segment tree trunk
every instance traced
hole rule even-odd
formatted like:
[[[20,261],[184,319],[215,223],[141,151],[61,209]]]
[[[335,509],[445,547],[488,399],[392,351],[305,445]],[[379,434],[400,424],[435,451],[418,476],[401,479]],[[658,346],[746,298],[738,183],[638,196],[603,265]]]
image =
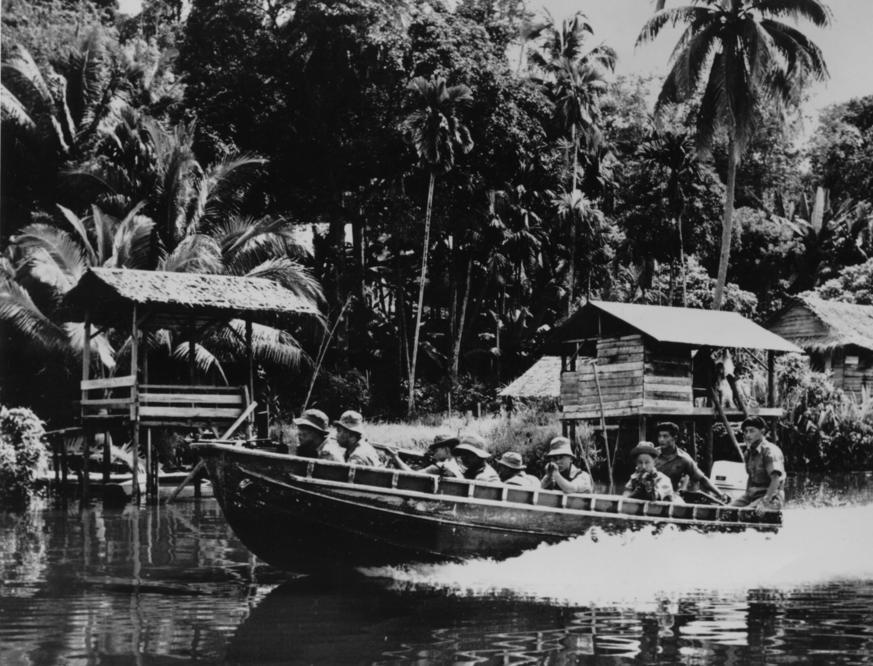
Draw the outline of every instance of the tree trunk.
[[[459,361],[462,343],[462,339],[469,299],[470,291],[472,280],[472,270],[473,264],[472,257],[469,257],[467,265],[467,274],[465,287],[457,327],[452,354],[451,369],[451,380],[453,389],[457,385],[457,381],[459,372]]]
[[[712,309],[720,311],[723,300],[730,254],[732,233],[732,220],[734,204],[736,176],[739,159],[737,154],[738,150],[735,138],[731,137],[729,144],[728,178],[724,210],[721,245],[717,280],[713,300]]]
[[[686,265],[684,249],[684,241],[682,219],[681,213],[677,218],[677,222],[679,241],[680,267],[681,290],[682,300],[682,306],[687,308],[687,280]]]
[[[571,209],[571,227],[570,240],[571,244],[570,253],[569,280],[569,289],[567,311],[568,316],[572,314],[575,292],[576,246],[577,226],[576,211]],[[571,195],[576,192],[577,180],[577,169],[578,149],[575,124],[571,127],[572,147],[573,153],[571,179]]]
[[[407,406],[407,412],[411,415],[415,410],[414,395],[417,359],[421,324],[423,309],[423,301],[426,282],[432,208],[433,196],[435,184],[435,172],[430,174],[426,210],[426,214],[419,291],[414,332],[414,340],[411,352]]]

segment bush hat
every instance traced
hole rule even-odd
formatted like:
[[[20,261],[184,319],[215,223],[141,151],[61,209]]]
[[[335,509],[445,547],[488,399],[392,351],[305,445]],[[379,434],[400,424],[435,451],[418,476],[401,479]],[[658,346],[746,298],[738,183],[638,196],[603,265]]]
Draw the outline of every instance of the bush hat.
[[[293,419],[293,423],[299,427],[308,427],[326,434],[329,430],[329,419],[326,413],[318,409],[308,409],[303,412],[299,418]]]
[[[486,449],[486,443],[482,438],[474,433],[462,433],[459,440],[461,442],[454,448],[454,452],[464,451],[472,453],[483,459],[490,459],[490,454]]]
[[[745,428],[749,427],[753,427],[763,431],[766,429],[766,423],[762,417],[758,416],[750,416],[742,422],[741,430],[745,430]]]
[[[633,448],[630,453],[632,459],[636,459],[639,455],[644,454],[650,455],[653,458],[657,458],[659,454],[659,449],[650,442],[646,441],[641,441],[638,445]]]
[[[679,428],[677,424],[673,422],[666,421],[657,424],[656,428],[656,432],[666,432],[670,434],[673,438],[677,438],[679,434]]]
[[[428,446],[428,450],[431,450],[442,447],[448,447],[452,450],[460,441],[458,437],[447,433],[437,433],[434,437],[433,442]]]
[[[352,410],[348,410],[343,413],[338,420],[334,421],[335,425],[344,429],[362,436],[364,435],[363,426],[363,418],[360,413]]]
[[[495,463],[511,469],[518,470],[523,470],[525,467],[522,456],[518,452],[507,451]]]
[[[568,456],[574,457],[574,452],[573,452],[570,440],[565,437],[559,436],[551,439],[549,451],[545,455],[545,457],[554,457],[567,455]]]

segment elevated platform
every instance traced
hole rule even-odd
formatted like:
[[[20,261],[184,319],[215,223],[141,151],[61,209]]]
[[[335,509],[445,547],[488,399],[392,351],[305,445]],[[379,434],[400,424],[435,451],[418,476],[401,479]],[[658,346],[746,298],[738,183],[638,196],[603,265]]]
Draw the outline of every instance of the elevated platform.
[[[133,375],[103,379],[82,380],[81,418],[83,426],[119,422],[129,423],[135,421],[146,427],[174,426],[193,427],[202,426],[206,427],[232,423],[242,415],[249,403],[248,387],[242,386],[162,385],[138,383]]]

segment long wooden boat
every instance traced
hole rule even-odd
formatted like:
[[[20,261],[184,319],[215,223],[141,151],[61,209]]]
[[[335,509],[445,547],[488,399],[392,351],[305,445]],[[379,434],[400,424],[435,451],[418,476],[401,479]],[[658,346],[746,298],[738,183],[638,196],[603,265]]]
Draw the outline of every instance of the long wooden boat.
[[[782,523],[781,512],[768,511],[760,515],[753,510],[718,506],[644,501],[597,494],[570,494],[434,476],[385,468],[362,467],[206,442],[193,445],[206,464],[214,492],[231,527],[243,543],[260,558],[278,568],[295,571],[350,566],[365,566],[484,557],[506,558],[545,543],[553,543],[582,535],[594,526],[612,532],[651,526],[668,525],[707,531],[777,531]]]

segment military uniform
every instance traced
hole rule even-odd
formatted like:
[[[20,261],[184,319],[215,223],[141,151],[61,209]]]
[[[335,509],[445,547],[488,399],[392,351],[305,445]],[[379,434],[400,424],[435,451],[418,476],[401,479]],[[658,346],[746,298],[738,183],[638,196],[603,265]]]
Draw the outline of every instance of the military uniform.
[[[588,473],[572,464],[567,472],[559,472],[572,487],[569,492],[578,493],[589,493],[593,491],[591,479]],[[553,480],[551,474],[546,474],[541,481],[541,488],[548,490],[563,490],[557,486]]]
[[[631,475],[625,487],[625,490],[629,497],[642,500],[659,501],[674,501],[674,492],[673,485],[668,477],[662,472],[656,470],[651,472],[636,472]]]
[[[483,462],[482,466],[472,469],[468,469],[463,473],[463,477],[470,480],[487,482],[500,483],[500,477],[494,468],[487,463]]]
[[[697,490],[697,479],[703,475],[701,471],[696,463],[689,454],[682,450],[677,448],[674,453],[666,456],[662,454],[655,460],[657,470],[667,476],[671,482],[674,490],[678,490],[682,477],[687,475],[689,478],[689,483],[688,490]]]
[[[765,497],[771,481],[771,475],[775,472],[780,473],[780,481],[777,493],[773,500],[768,506],[775,509],[781,508],[785,499],[784,492],[785,470],[783,453],[778,446],[764,439],[755,446],[750,446],[745,455],[745,465],[748,476],[747,487],[744,493],[731,504],[735,506],[749,506]]]
[[[365,440],[362,439],[357,442],[355,447],[346,453],[345,462],[356,465],[363,466],[369,466],[382,467],[382,461],[377,451]]]
[[[528,474],[524,471],[520,471],[502,482],[506,485],[527,488],[537,488],[541,487],[541,483],[535,476]]]
[[[345,458],[344,451],[338,443],[333,435],[328,435],[317,448],[315,457],[323,460],[327,460],[335,462],[345,462]]]
[[[428,474],[442,476],[452,478],[464,478],[463,471],[455,458],[450,458],[443,461],[434,463],[418,471]]]

